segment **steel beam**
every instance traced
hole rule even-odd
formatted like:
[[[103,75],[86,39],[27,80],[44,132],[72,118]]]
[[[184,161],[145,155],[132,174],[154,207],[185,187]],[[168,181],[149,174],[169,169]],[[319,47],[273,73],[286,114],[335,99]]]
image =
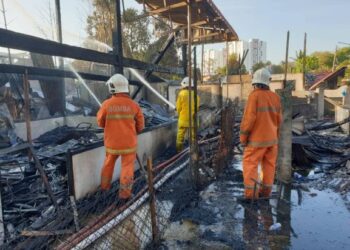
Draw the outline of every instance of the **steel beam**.
[[[123,74],[123,54],[122,35],[121,16],[121,5],[120,0],[116,0],[115,11],[115,21],[116,19],[115,28],[115,34],[113,37],[113,50],[114,54],[118,59],[119,63],[115,65],[115,73]]]
[[[25,74],[26,70],[27,70],[30,79],[33,80],[39,80],[44,78],[42,77],[51,77],[68,78],[77,79],[76,75],[73,72],[64,70],[54,69],[41,68],[28,66],[12,65],[4,64],[0,64],[0,72],[3,73],[21,74]],[[84,79],[88,80],[106,82],[109,78],[109,76],[104,75],[92,74],[88,73],[78,72],[79,75]],[[130,81],[128,82],[132,85],[141,85],[136,81]]]
[[[36,53],[69,58],[112,65],[119,65],[117,58],[112,54],[104,53],[71,45],[63,44],[33,36],[23,34],[3,29],[0,29],[0,47],[5,47],[32,52]],[[152,70],[156,72],[183,75],[184,73],[182,69],[178,67],[166,67],[152,64],[128,58],[123,58],[123,66],[143,70]]]

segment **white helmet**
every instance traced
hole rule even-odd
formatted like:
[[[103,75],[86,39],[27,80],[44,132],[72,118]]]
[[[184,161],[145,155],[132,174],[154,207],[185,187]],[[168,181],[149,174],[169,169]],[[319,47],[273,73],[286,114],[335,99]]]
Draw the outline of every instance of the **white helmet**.
[[[189,87],[189,77],[185,77],[181,82],[181,86],[185,88],[185,87]],[[191,87],[193,87],[193,81],[191,78]]]
[[[271,75],[269,71],[267,69],[263,68],[256,71],[253,76],[252,84],[263,84],[269,86],[269,84],[271,80]]]
[[[106,83],[106,84],[108,87],[109,91],[111,94],[122,93],[129,93],[129,83],[127,79],[121,74],[114,74]]]

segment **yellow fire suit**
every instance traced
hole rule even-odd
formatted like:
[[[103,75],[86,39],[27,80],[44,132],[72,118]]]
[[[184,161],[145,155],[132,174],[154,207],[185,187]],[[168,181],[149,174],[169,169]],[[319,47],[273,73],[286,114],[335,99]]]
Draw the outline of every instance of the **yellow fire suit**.
[[[190,126],[189,117],[190,113],[189,106],[189,96],[191,92],[191,115],[193,119],[195,109],[193,92],[191,89],[191,91],[187,88],[185,88],[180,91],[177,98],[176,107],[179,116],[178,119],[178,130],[176,144],[176,148],[178,152],[182,150],[185,136],[185,134],[189,132]],[[199,109],[200,101],[200,99],[198,95],[197,97],[197,110]],[[192,136],[192,140],[194,140],[193,121],[192,119],[192,127],[191,132]]]

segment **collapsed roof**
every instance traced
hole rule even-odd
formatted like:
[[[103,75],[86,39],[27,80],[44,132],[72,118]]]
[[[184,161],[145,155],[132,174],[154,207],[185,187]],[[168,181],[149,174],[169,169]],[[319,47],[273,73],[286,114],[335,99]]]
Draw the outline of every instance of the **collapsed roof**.
[[[211,43],[215,43],[229,41],[237,41],[239,38],[235,31],[222,14],[213,2],[212,0],[192,0],[191,20],[193,31],[193,44]],[[176,29],[184,30],[185,36],[183,42],[187,42],[187,27],[188,23],[187,14],[187,0],[135,0],[138,2],[144,4],[147,8],[150,15],[157,15],[170,21],[170,22],[178,25]]]

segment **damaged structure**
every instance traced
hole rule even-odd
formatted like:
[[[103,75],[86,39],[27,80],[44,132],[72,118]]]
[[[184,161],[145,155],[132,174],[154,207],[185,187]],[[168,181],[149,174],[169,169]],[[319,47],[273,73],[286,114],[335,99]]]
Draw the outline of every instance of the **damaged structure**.
[[[144,81],[163,81],[152,72],[180,75],[198,75],[191,72],[192,44],[220,42],[237,40],[238,36],[211,0],[187,4],[186,0],[164,5],[163,1],[143,1],[150,15],[158,15],[176,25],[162,50],[157,53],[151,64],[123,57],[120,15],[120,1],[116,1],[115,11],[116,19],[112,53],[104,53],[48,40],[0,28],[0,46],[29,52],[31,63],[24,65],[0,64],[0,89],[2,94],[0,115],[2,140],[0,153],[1,193],[1,203],[2,215],[0,229],[1,243],[4,248],[29,249],[62,248],[66,249],[75,247],[80,249],[93,245],[98,248],[118,245],[127,248],[144,247],[156,241],[156,227],[162,231],[170,214],[162,214],[162,205],[169,205],[164,198],[152,198],[151,187],[156,192],[170,179],[189,164],[189,156],[193,151],[193,143],[204,164],[198,167],[200,182],[215,178],[215,172],[219,173],[223,163],[227,163],[231,154],[232,138],[238,135],[237,127],[233,135],[233,127],[220,128],[221,120],[230,121],[234,111],[231,107],[225,111],[205,107],[197,112],[203,128],[209,125],[218,124],[202,131],[200,135],[201,143],[190,142],[190,148],[176,155],[173,151],[177,123],[169,101],[164,105],[163,101],[152,103],[146,99],[165,99],[146,84],[149,95],[145,94]],[[118,207],[118,201],[115,195],[119,187],[118,179],[121,161],[116,162],[117,168],[113,177],[113,188],[107,193],[100,190],[100,174],[104,156],[103,129],[97,128],[94,116],[101,102],[84,81],[90,81],[103,83],[109,78],[108,74],[78,72],[70,66],[64,67],[62,58],[68,58],[113,66],[115,72],[120,72],[127,76],[131,85],[131,96],[137,100],[145,117],[146,128],[138,137],[138,159],[133,199],[122,207]],[[171,68],[157,65],[175,38],[183,43],[183,68]],[[84,85],[90,96],[87,100],[81,96],[80,91],[70,87],[68,94],[63,90],[76,81]],[[61,64],[59,68],[54,67],[53,57],[59,57]],[[126,237],[133,237],[128,244],[120,241]],[[167,97],[176,96],[176,92],[169,93],[169,87]],[[150,157],[154,159],[155,167],[151,167]],[[219,131],[225,131],[226,137],[220,136]],[[164,210],[171,214],[172,207]],[[156,213],[158,222],[154,226]]]

